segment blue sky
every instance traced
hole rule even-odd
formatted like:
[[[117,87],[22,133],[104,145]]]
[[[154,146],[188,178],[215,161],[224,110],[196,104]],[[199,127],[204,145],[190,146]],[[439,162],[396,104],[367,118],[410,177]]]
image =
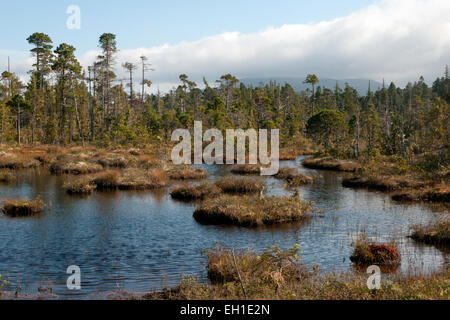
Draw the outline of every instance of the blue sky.
[[[316,22],[344,16],[373,2],[369,0],[321,0],[317,1],[305,0],[229,0],[225,1],[211,0],[134,0],[126,1],[104,0],[73,0],[69,1],[53,0],[32,1],[28,0],[16,0],[2,3],[2,18],[0,22],[2,33],[0,48],[12,50],[28,50],[29,48],[25,40],[29,34],[37,31],[49,34],[56,43],[67,42],[76,46],[81,53],[91,49],[95,49],[99,35],[105,31],[117,34],[119,47],[123,49],[156,46],[168,43],[173,45],[183,41],[193,41],[208,36],[230,31],[249,32],[256,32],[269,26],[277,27],[286,24],[295,24]],[[82,16],[82,30],[67,30],[66,25],[67,16],[66,9],[71,4],[79,5]]]
[[[121,79],[127,75],[121,66],[124,62],[138,63],[140,55],[147,55],[156,70],[149,75],[154,84],[151,90],[168,90],[179,84],[179,74],[184,73],[201,85],[203,76],[211,83],[228,72],[239,78],[302,77],[314,72],[319,78],[348,79],[362,78],[404,85],[423,76],[429,84],[442,74],[446,64],[450,64],[450,0],[274,0],[132,0],[128,1],[98,0],[48,0],[34,1],[16,0],[2,3],[0,25],[0,70],[6,70],[7,57],[11,56],[12,70],[26,81],[33,62],[26,39],[33,32],[44,32],[51,36],[55,45],[65,42],[77,47],[77,57],[85,68],[93,63],[98,55],[98,39],[101,34],[107,32],[116,34],[119,50],[115,71]],[[65,26],[69,15],[65,12],[70,4],[81,8],[81,30],[70,30]]]

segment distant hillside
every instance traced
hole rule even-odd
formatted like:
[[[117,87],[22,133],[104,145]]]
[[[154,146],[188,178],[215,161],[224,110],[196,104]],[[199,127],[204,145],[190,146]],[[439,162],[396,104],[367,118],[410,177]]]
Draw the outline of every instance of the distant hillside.
[[[323,88],[328,88],[334,90],[337,82],[340,88],[345,88],[345,84],[347,83],[354,88],[361,94],[365,94],[367,93],[369,81],[371,82],[371,86],[372,90],[376,90],[382,87],[382,83],[367,79],[348,79],[344,80],[328,79],[320,79],[320,83],[317,85]],[[249,78],[243,79],[240,81],[246,85],[251,85],[254,87],[259,86],[261,83],[266,84],[270,83],[270,81],[274,81],[282,85],[286,83],[290,84],[297,92],[303,91],[312,87],[308,84],[303,84],[305,78],[291,78],[275,77],[273,78]]]

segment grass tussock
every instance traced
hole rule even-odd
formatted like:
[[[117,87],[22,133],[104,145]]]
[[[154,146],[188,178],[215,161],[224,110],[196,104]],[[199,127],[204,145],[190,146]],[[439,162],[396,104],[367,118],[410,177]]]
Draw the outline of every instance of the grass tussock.
[[[102,156],[97,160],[97,163],[101,165],[103,168],[108,169],[122,169],[127,168],[129,164],[129,160],[123,155],[117,154],[106,154]]]
[[[353,172],[357,171],[362,167],[357,163],[352,161],[344,160],[339,160],[331,158],[313,158],[309,159],[304,159],[303,164],[306,168],[315,169],[326,170],[342,172]]]
[[[423,182],[414,181],[405,177],[397,176],[370,176],[368,177],[357,176],[353,177],[344,179],[342,185],[347,188],[366,188],[374,190],[383,191],[392,191],[399,190],[405,188],[420,188],[424,186]]]
[[[197,208],[194,214],[194,218],[199,222],[204,224],[223,225],[232,225],[248,227],[254,227],[266,225],[273,225],[305,220],[309,217],[307,213],[312,210],[311,206],[307,203],[296,197],[271,197],[267,198],[252,196],[243,196],[241,197],[228,195],[224,195],[220,197],[206,201]]]
[[[174,180],[201,180],[206,178],[207,174],[205,170],[201,168],[194,168],[190,166],[181,166],[179,167],[175,167],[166,171],[166,174],[169,179]]]
[[[296,187],[304,185],[313,184],[314,182],[314,178],[307,176],[297,172],[294,168],[280,168],[278,174],[274,177],[281,180],[285,180],[287,182],[288,186]]]
[[[185,276],[176,288],[150,293],[139,299],[158,300],[339,300],[447,300],[450,295],[450,270],[426,276],[393,276],[387,281],[382,282],[380,290],[369,290],[367,284],[367,275],[355,273],[349,274],[334,274],[322,275],[318,272],[308,273],[299,261],[298,252],[298,246],[285,251],[273,247],[260,255],[252,251],[244,251],[234,252],[229,250],[219,249],[208,252],[208,274],[212,284],[201,283],[197,278]]]
[[[87,177],[83,176],[66,182],[63,186],[64,190],[69,194],[72,195],[87,195],[92,193],[97,187],[91,180],[89,177]]]
[[[234,174],[241,175],[260,175],[261,173],[261,169],[260,165],[255,165],[245,164],[243,165],[235,165],[231,168],[231,172]]]
[[[103,170],[103,166],[97,163],[93,162],[89,156],[85,154],[69,154],[67,155],[62,155],[57,157],[55,161],[51,163],[49,169],[52,174],[70,174],[74,175],[91,174],[99,172]]]
[[[395,244],[393,243],[389,245],[382,244],[378,244],[369,240],[364,234],[359,237],[354,245],[354,252],[350,259],[354,263],[358,265],[399,265],[401,261],[400,253],[399,254]]]
[[[446,203],[450,202],[450,192],[448,187],[442,187],[436,186],[438,187],[429,187],[421,189],[413,189],[403,190],[392,195],[392,199],[395,201],[412,202],[429,202]]]
[[[92,178],[91,182],[96,185],[98,190],[115,190],[119,188],[120,180],[121,175],[119,171],[111,170],[107,170],[109,171],[104,171],[99,173],[92,177]]]
[[[5,184],[13,182],[16,180],[16,177],[12,171],[8,170],[0,170],[0,183],[5,183]]]
[[[216,182],[216,186],[221,189],[224,193],[237,194],[245,194],[258,193],[263,191],[264,186],[262,182],[255,179],[247,178],[236,178],[230,177],[228,178],[224,178]]]
[[[187,185],[177,186],[172,189],[171,194],[171,198],[184,201],[203,200],[209,198],[213,198],[217,196],[221,193],[221,190],[215,186],[207,183],[204,183],[197,186],[193,185]]]
[[[450,245],[450,216],[442,219],[436,223],[431,225],[422,227],[420,226],[413,226],[413,232],[411,238],[416,241],[439,246],[443,245],[448,246]]]
[[[0,169],[8,169],[12,170],[27,169],[36,168],[40,166],[40,162],[32,157],[33,156],[29,154],[17,153],[10,153],[0,152]]]
[[[118,182],[118,188],[121,190],[154,190],[164,188],[166,185],[162,177],[157,170],[148,171],[140,169],[131,168],[123,171],[120,178]]]
[[[1,210],[4,214],[11,217],[25,217],[34,215],[39,213],[43,211],[44,207],[44,203],[42,199],[38,196],[35,200],[14,199],[4,200]]]

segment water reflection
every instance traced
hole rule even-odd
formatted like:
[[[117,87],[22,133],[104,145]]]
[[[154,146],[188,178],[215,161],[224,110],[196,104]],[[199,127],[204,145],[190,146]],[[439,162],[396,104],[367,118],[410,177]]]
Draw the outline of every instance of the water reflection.
[[[172,201],[166,190],[155,193],[143,192],[99,192],[87,197],[74,197],[66,195],[62,188],[64,178],[47,175],[45,170],[21,172],[16,184],[0,187],[0,199],[15,197],[33,198],[39,194],[50,207],[41,217],[22,219],[11,219],[0,215],[0,272],[11,280],[10,289],[14,290],[19,282],[23,292],[35,293],[41,281],[51,281],[55,293],[65,298],[80,298],[101,297],[119,287],[142,292],[161,288],[162,283],[169,286],[178,283],[182,274],[198,276],[205,280],[203,249],[214,247],[218,241],[225,246],[240,249],[253,248],[260,251],[273,244],[286,249],[297,243],[302,246],[302,260],[307,265],[318,265],[322,272],[354,270],[349,259],[352,252],[351,245],[358,232],[365,230],[370,237],[374,237],[381,241],[395,240],[398,244],[403,261],[397,272],[409,273],[418,272],[431,272],[449,263],[449,253],[430,246],[418,244],[408,238],[411,225],[428,223],[436,219],[435,208],[422,205],[400,205],[392,202],[387,194],[341,188],[342,175],[330,172],[320,172],[303,168],[298,161],[282,162],[283,166],[295,167],[301,172],[318,177],[316,184],[300,188],[301,195],[306,200],[314,203],[321,213],[316,213],[309,223],[251,229],[215,226],[203,226],[195,222],[192,216],[196,204]],[[67,279],[66,270],[69,265],[81,266],[83,289],[79,292],[70,292],[64,287]],[[271,195],[292,195],[293,190],[285,189],[283,182],[272,178],[257,178],[265,181],[267,193]],[[230,174],[229,168],[222,166],[207,167],[210,181]]]

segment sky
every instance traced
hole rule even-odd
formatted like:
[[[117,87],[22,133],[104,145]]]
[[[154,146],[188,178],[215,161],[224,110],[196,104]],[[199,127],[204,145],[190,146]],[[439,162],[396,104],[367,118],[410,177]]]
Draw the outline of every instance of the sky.
[[[126,75],[120,64],[126,61],[137,62],[142,54],[148,56],[155,70],[150,76],[155,88],[166,90],[177,85],[179,74],[185,73],[200,84],[204,75],[212,83],[223,74],[230,73],[240,78],[253,77],[302,77],[315,72],[319,77],[339,79],[360,78],[394,81],[401,86],[423,75],[429,82],[441,75],[446,65],[450,63],[450,0],[324,0],[314,1],[292,0],[229,0],[225,1],[211,0],[131,0],[127,1],[99,0],[43,0],[39,1],[17,0],[2,4],[2,18],[0,22],[0,70],[6,70],[7,56],[11,57],[12,70],[25,79],[33,61],[29,53],[30,47],[25,39],[35,31],[49,34],[55,45],[65,42],[77,47],[77,56],[84,67],[90,65],[98,54],[98,37],[105,32],[116,34],[119,51],[116,71],[121,77]],[[66,11],[70,5],[79,6],[81,14],[81,29],[69,30],[66,23],[70,15]]]

